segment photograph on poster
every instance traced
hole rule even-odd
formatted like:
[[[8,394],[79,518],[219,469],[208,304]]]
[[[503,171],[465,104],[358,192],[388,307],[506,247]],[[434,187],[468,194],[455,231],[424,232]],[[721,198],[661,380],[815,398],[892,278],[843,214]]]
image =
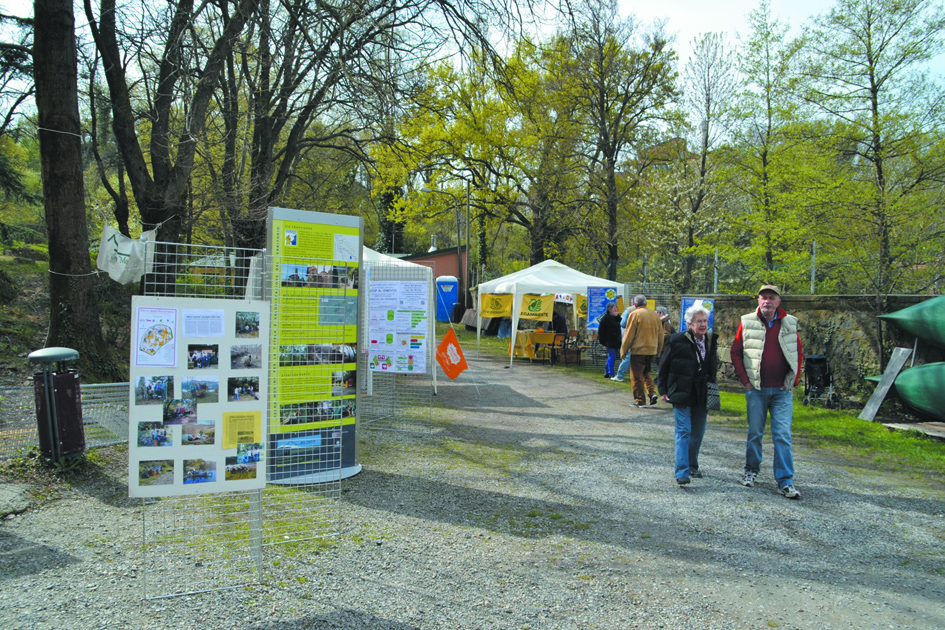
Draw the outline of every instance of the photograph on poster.
[[[138,463],[138,478],[140,487],[141,486],[172,485],[174,480],[174,462],[170,459],[164,459],[162,460],[146,460]]]
[[[140,447],[166,447],[173,446],[173,434],[160,422],[138,422],[138,437],[137,442]]]
[[[350,399],[337,399],[333,401],[333,418],[339,419],[342,418],[354,417],[356,409],[356,399],[352,398]]]
[[[261,457],[262,445],[261,443],[247,443],[237,445],[237,463],[247,464],[259,462]]]
[[[353,326],[357,325],[358,310],[357,300],[357,296],[350,296],[332,295],[330,296],[320,296],[319,301],[318,324],[321,326]]]
[[[313,288],[338,288],[357,289],[357,284],[358,272],[357,267],[334,266],[328,265],[313,265],[306,268],[307,279],[304,284],[308,287]]]
[[[299,287],[306,286],[308,282],[308,266],[299,264],[282,264],[281,285],[284,287]]]
[[[237,401],[242,402],[259,400],[259,377],[232,377],[227,379],[227,397],[229,401]]]
[[[202,376],[193,378],[185,377],[182,381],[182,397],[185,399],[193,399],[201,403],[215,403],[219,402],[219,379],[215,376]]]
[[[259,338],[259,323],[260,317],[259,312],[247,311],[237,311],[235,318],[235,332],[237,338]]]
[[[349,362],[356,362],[356,344],[350,343],[348,344],[318,344],[309,346],[310,351],[314,356],[314,364],[335,364]]]
[[[279,359],[279,363],[280,367],[285,367],[311,365],[313,364],[313,360],[312,356],[309,352],[310,345],[284,345],[280,346]]]
[[[187,365],[188,369],[202,369],[207,368],[216,369],[219,363],[218,350],[219,346],[215,344],[211,345],[199,344],[188,344],[187,355]]]
[[[225,481],[232,481],[254,479],[256,478],[256,469],[257,465],[255,462],[249,463],[238,463],[238,456],[227,456],[225,462]]]
[[[280,424],[286,426],[303,424],[340,418],[342,416],[335,414],[332,400],[323,400],[321,401],[280,405]]]
[[[135,387],[135,405],[141,405],[162,404],[165,400],[173,397],[174,393],[174,376],[163,376],[145,377],[143,376],[138,378]]]
[[[211,482],[216,481],[216,462],[212,460],[198,459],[183,459],[183,465],[184,475],[183,484],[189,484]]]
[[[262,349],[260,345],[235,345],[231,347],[231,369],[257,369],[262,367]]]
[[[197,422],[197,399],[172,399],[165,402],[163,408],[163,423],[166,425],[177,425]]]
[[[356,392],[356,370],[346,370],[344,371],[334,371],[332,374],[332,395],[337,396],[354,395]]]
[[[211,445],[215,443],[215,424],[211,423],[192,423],[182,425],[181,443],[183,446],[198,445]]]

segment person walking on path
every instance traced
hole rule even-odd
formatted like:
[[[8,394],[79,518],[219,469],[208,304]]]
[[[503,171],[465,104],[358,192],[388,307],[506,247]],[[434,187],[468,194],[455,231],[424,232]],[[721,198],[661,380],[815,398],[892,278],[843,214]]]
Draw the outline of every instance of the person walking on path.
[[[675,478],[678,485],[690,484],[690,478],[702,478],[703,474],[699,471],[698,457],[707,424],[707,383],[716,382],[718,361],[717,350],[717,335],[708,332],[708,311],[700,305],[694,305],[687,310],[684,316],[687,326],[686,332],[672,334],[662,356],[658,374],[659,389],[663,400],[673,405],[675,424]]]
[[[625,382],[625,378],[630,366],[630,352],[620,362],[615,375],[611,380],[618,382]],[[626,308],[621,319],[621,339],[623,338],[630,313],[636,308],[632,304]]]
[[[604,314],[599,322],[598,333],[598,342],[607,349],[607,359],[605,365],[605,377],[610,378],[614,376],[617,353],[620,347],[620,321],[616,304],[614,303],[609,303]]]
[[[758,292],[758,310],[742,316],[731,350],[732,363],[736,374],[746,390],[748,428],[744,474],[740,484],[753,488],[762,460],[762,445],[766,419],[770,415],[772,440],[774,449],[773,472],[781,494],[790,499],[800,499],[800,494],[794,485],[794,469],[791,432],[793,405],[793,389],[798,383],[803,360],[803,353],[796,319],[780,308],[781,296],[777,285],[763,285]]]
[[[658,397],[651,373],[653,360],[663,352],[663,330],[659,315],[646,307],[646,299],[644,295],[636,295],[633,300],[635,310],[630,314],[621,346],[621,358],[631,355],[630,364],[632,393],[634,400],[631,404],[637,407],[646,407],[648,395],[650,406],[658,403]]]

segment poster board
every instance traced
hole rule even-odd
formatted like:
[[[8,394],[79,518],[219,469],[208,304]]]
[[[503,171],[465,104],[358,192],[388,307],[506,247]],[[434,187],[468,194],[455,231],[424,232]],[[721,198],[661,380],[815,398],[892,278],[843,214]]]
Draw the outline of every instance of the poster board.
[[[610,287],[588,287],[587,300],[587,330],[597,330],[599,323],[599,319],[606,311],[608,304],[612,303],[616,303],[618,295],[616,288]]]
[[[132,303],[129,415],[129,497],[166,497],[252,489],[265,486],[266,439],[269,302],[261,301],[135,296]]]
[[[699,304],[709,312],[708,322],[708,332],[714,332],[714,300],[710,298],[686,297],[681,298],[681,306],[678,331],[683,333],[686,329],[685,314],[688,309],[694,305]]]
[[[427,374],[427,357],[429,353],[427,334],[430,313],[428,299],[429,282],[423,281],[382,281],[374,280],[369,283],[368,298],[368,368],[372,371],[418,374]]]
[[[342,477],[358,473],[356,428],[357,341],[359,301],[358,281],[362,247],[360,217],[270,207],[268,221],[268,241],[273,271],[268,291],[272,304],[272,330],[270,352],[273,357],[273,387],[269,402],[269,483],[311,483],[330,479],[340,468]]]

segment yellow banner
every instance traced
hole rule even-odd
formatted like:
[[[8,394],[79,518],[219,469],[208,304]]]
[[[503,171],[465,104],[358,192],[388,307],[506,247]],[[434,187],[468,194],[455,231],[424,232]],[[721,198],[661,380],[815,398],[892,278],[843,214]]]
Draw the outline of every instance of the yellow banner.
[[[554,302],[554,295],[539,296],[527,294],[523,295],[519,318],[521,319],[547,321],[551,321]]]
[[[617,303],[618,312],[623,313],[623,312],[625,308],[623,296],[618,296],[617,298],[616,305]]]
[[[575,303],[577,315],[580,318],[587,318],[587,296],[580,294],[576,294],[576,298]]]
[[[512,299],[514,297],[510,294],[482,294],[482,310],[479,316],[488,318],[501,317],[511,317],[512,313]]]

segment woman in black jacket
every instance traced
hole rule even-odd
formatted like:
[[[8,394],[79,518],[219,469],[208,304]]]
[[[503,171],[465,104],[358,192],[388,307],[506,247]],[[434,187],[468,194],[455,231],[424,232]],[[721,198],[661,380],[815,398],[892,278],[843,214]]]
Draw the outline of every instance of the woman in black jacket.
[[[601,317],[598,328],[598,342],[608,350],[607,359],[605,365],[605,378],[611,378],[616,374],[615,370],[616,358],[622,342],[620,331],[620,320],[617,307],[615,303],[608,303],[605,314]]]
[[[670,335],[668,348],[664,353],[658,370],[658,387],[664,401],[672,403],[675,417],[675,477],[678,485],[690,484],[690,478],[700,478],[704,475],[699,471],[698,458],[707,423],[707,382],[715,383],[718,363],[717,350],[717,335],[708,332],[708,312],[700,305],[694,305],[685,312],[687,331]]]

